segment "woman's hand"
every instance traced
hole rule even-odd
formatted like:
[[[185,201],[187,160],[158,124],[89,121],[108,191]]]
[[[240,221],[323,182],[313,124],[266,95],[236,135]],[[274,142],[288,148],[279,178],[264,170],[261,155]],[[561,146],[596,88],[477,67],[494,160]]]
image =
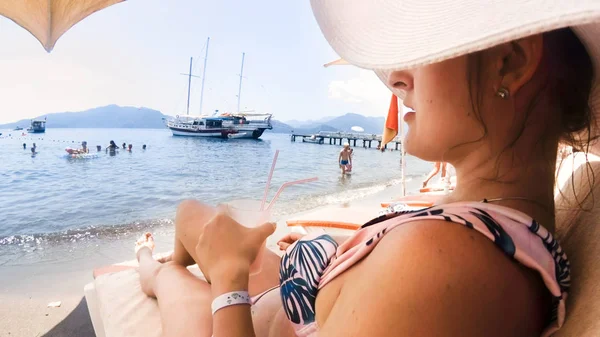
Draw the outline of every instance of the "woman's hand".
[[[278,245],[280,250],[285,251],[292,244],[304,236],[303,234],[293,232],[286,235],[277,242]]]
[[[255,228],[244,227],[231,218],[223,209],[219,209],[214,217],[204,225],[204,229],[198,240],[196,248],[196,253],[199,259],[198,265],[209,283],[213,280],[235,280],[241,278],[248,279],[250,266],[255,259],[265,239],[275,231],[276,223],[266,223]]]

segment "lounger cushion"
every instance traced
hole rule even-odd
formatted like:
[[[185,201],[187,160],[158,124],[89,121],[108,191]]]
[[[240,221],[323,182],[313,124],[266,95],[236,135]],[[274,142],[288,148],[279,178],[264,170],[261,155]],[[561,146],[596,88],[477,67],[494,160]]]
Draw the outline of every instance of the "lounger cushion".
[[[138,272],[134,268],[118,272],[99,275],[95,281],[98,309],[101,315],[106,337],[160,337],[162,333],[160,315],[156,300],[143,293],[140,286]],[[188,268],[199,277],[203,278],[197,266]]]

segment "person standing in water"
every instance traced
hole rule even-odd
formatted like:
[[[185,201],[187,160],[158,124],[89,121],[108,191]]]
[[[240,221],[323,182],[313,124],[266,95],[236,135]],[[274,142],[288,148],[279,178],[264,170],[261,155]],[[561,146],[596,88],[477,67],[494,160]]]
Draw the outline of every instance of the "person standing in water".
[[[342,174],[345,174],[347,170],[348,165],[352,166],[351,151],[349,143],[345,143],[342,150],[340,152],[338,159],[339,165],[341,169]]]
[[[82,145],[82,148],[77,151],[80,153],[89,153],[89,150],[87,146],[87,142],[85,141],[83,141],[81,145]]]
[[[114,141],[112,139],[109,144],[109,146],[107,146],[105,150],[106,152],[110,152],[110,155],[115,155],[118,148],[118,147]]]

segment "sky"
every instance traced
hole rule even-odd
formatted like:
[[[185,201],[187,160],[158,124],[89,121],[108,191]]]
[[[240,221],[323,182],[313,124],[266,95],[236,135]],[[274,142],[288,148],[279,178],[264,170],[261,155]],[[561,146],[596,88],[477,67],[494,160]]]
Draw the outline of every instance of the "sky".
[[[188,77],[182,74],[188,73],[190,57],[194,58],[192,74],[201,77],[192,79],[190,106],[190,114],[200,114],[201,81],[207,37],[210,37],[202,112],[236,111],[240,69],[243,51],[245,55],[240,109],[272,113],[277,120],[305,120],[342,115],[349,112],[372,116],[386,116],[390,93],[372,72],[350,66],[322,67],[326,63],[338,58],[322,35],[313,15],[308,1],[281,1],[269,0],[253,1],[231,0],[208,1],[188,0],[169,1],[159,0],[128,0],[95,13],[74,26],[61,37],[51,53],[47,53],[34,37],[7,18],[0,17],[0,124],[53,112],[78,111],[110,104],[152,108],[169,115],[186,114]]]

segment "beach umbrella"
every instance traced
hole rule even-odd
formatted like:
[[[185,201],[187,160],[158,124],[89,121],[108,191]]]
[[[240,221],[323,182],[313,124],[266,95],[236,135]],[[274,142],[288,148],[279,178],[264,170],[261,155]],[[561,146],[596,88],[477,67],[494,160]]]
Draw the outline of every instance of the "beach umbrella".
[[[355,126],[351,127],[351,130],[357,132],[364,132],[364,128],[363,128],[359,126]]]
[[[74,25],[93,13],[125,0],[0,0],[0,15],[1,15],[11,20],[31,33],[42,45],[47,52],[51,52],[59,38]]]
[[[398,97],[392,94],[392,97],[385,124],[382,136],[382,140],[381,149],[383,150],[386,144],[393,140],[398,135],[398,131],[401,138],[403,135],[403,123],[398,122],[399,109],[398,104]],[[404,145],[402,140],[400,149],[401,153],[401,169],[402,191],[402,196],[406,195],[405,174],[405,154],[403,145]],[[325,68],[336,65],[351,65],[347,61],[341,58],[323,65]],[[365,131],[364,130],[360,131],[354,130],[355,127],[352,127],[352,130],[359,132]]]

